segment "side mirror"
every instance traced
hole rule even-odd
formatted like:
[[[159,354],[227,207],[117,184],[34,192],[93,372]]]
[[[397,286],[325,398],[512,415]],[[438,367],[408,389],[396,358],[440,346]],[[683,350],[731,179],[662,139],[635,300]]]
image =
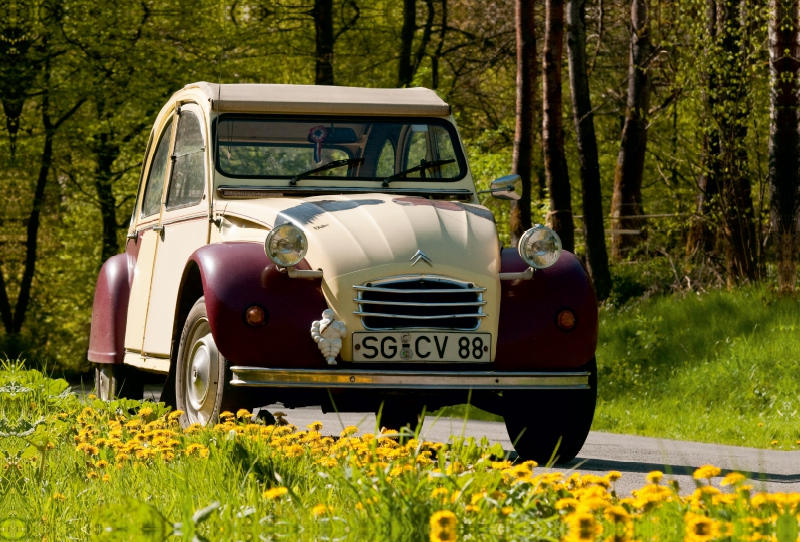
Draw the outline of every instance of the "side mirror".
[[[489,190],[480,191],[477,193],[490,193],[494,198],[502,200],[519,200],[521,196],[521,177],[517,174],[511,174],[499,178],[491,182]]]

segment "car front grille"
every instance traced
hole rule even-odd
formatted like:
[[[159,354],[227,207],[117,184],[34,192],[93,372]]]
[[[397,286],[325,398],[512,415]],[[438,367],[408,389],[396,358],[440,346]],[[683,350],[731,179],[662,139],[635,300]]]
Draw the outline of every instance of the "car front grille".
[[[365,329],[374,330],[425,328],[467,330],[474,330],[479,327],[481,318],[485,317],[482,308],[486,303],[483,299],[484,288],[477,287],[473,284],[459,281],[445,277],[426,275],[394,277],[375,280],[360,286],[354,286],[357,296],[354,300],[359,306],[355,314],[361,317]]]

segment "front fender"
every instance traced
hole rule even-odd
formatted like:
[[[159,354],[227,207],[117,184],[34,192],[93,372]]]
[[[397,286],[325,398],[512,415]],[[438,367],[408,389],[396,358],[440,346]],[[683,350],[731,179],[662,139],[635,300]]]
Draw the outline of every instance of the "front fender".
[[[89,347],[87,356],[90,361],[98,363],[122,363],[124,356],[124,344],[131,279],[129,275],[129,256],[125,254],[119,254],[108,259],[101,268],[96,285],[92,313]]]
[[[578,259],[572,253],[564,251],[556,264],[546,269],[536,270],[531,280],[502,281],[499,327],[495,365],[495,369],[512,371],[549,369],[572,369],[584,365],[594,356],[598,338],[598,313],[595,293],[591,280]],[[502,272],[522,272],[528,267],[515,249],[503,249],[502,256]],[[570,332],[563,332],[556,324],[557,313],[564,309],[571,309],[576,316],[576,325]]]
[[[321,318],[322,312],[328,308],[322,292],[320,280],[293,279],[280,272],[275,264],[268,259],[261,244],[238,242],[207,245],[198,250],[190,257],[199,267],[209,322],[216,345],[220,352],[233,363],[264,367],[284,367],[307,368],[328,366],[310,334],[311,323]],[[257,329],[247,325],[244,316],[246,309],[255,304],[264,308],[268,316],[267,323]],[[304,260],[297,269],[310,269]]]

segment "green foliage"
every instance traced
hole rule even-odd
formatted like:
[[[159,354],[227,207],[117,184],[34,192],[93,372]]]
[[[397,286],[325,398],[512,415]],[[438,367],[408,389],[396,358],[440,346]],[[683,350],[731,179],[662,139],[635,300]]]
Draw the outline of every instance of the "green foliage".
[[[800,329],[800,308],[793,299],[777,299],[766,288],[753,286],[731,291],[714,291],[702,294],[689,293],[679,298],[662,296],[647,301],[629,304],[621,309],[610,307],[602,311],[598,354],[600,402],[592,429],[671,438],[768,448],[795,449],[800,435],[798,420],[800,389],[797,379],[785,377],[800,370],[800,341],[795,330]]]

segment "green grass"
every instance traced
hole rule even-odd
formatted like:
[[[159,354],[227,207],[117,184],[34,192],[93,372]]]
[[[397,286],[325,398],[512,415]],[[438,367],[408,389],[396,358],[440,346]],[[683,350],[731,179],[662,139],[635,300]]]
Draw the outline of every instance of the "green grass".
[[[700,295],[660,297],[621,308],[602,311],[598,352],[599,376],[599,401],[592,430],[776,449],[797,449],[800,431],[800,304],[793,298],[778,299],[764,287],[753,286],[730,291],[714,291]]]
[[[250,422],[246,411],[235,421],[233,414],[214,427],[182,430],[163,404],[124,400],[106,402],[69,393],[66,381],[53,379],[15,363],[0,368],[0,496],[3,514],[0,523],[0,539],[56,541],[69,540],[159,542],[165,540],[207,541],[212,540],[397,540],[441,542],[458,540],[591,540],[580,534],[603,534],[603,539],[682,541],[687,530],[730,530],[739,539],[756,533],[764,539],[795,540],[798,530],[796,500],[761,495],[753,497],[739,479],[722,501],[699,489],[690,503],[678,498],[672,486],[647,484],[632,498],[620,498],[614,491],[615,472],[606,476],[544,473],[530,464],[504,462],[502,448],[472,439],[453,439],[446,445],[411,440],[403,443],[388,435],[344,436],[337,441],[303,428],[266,426]],[[704,479],[720,475],[719,469],[705,469]],[[649,480],[659,482],[657,472]]]

